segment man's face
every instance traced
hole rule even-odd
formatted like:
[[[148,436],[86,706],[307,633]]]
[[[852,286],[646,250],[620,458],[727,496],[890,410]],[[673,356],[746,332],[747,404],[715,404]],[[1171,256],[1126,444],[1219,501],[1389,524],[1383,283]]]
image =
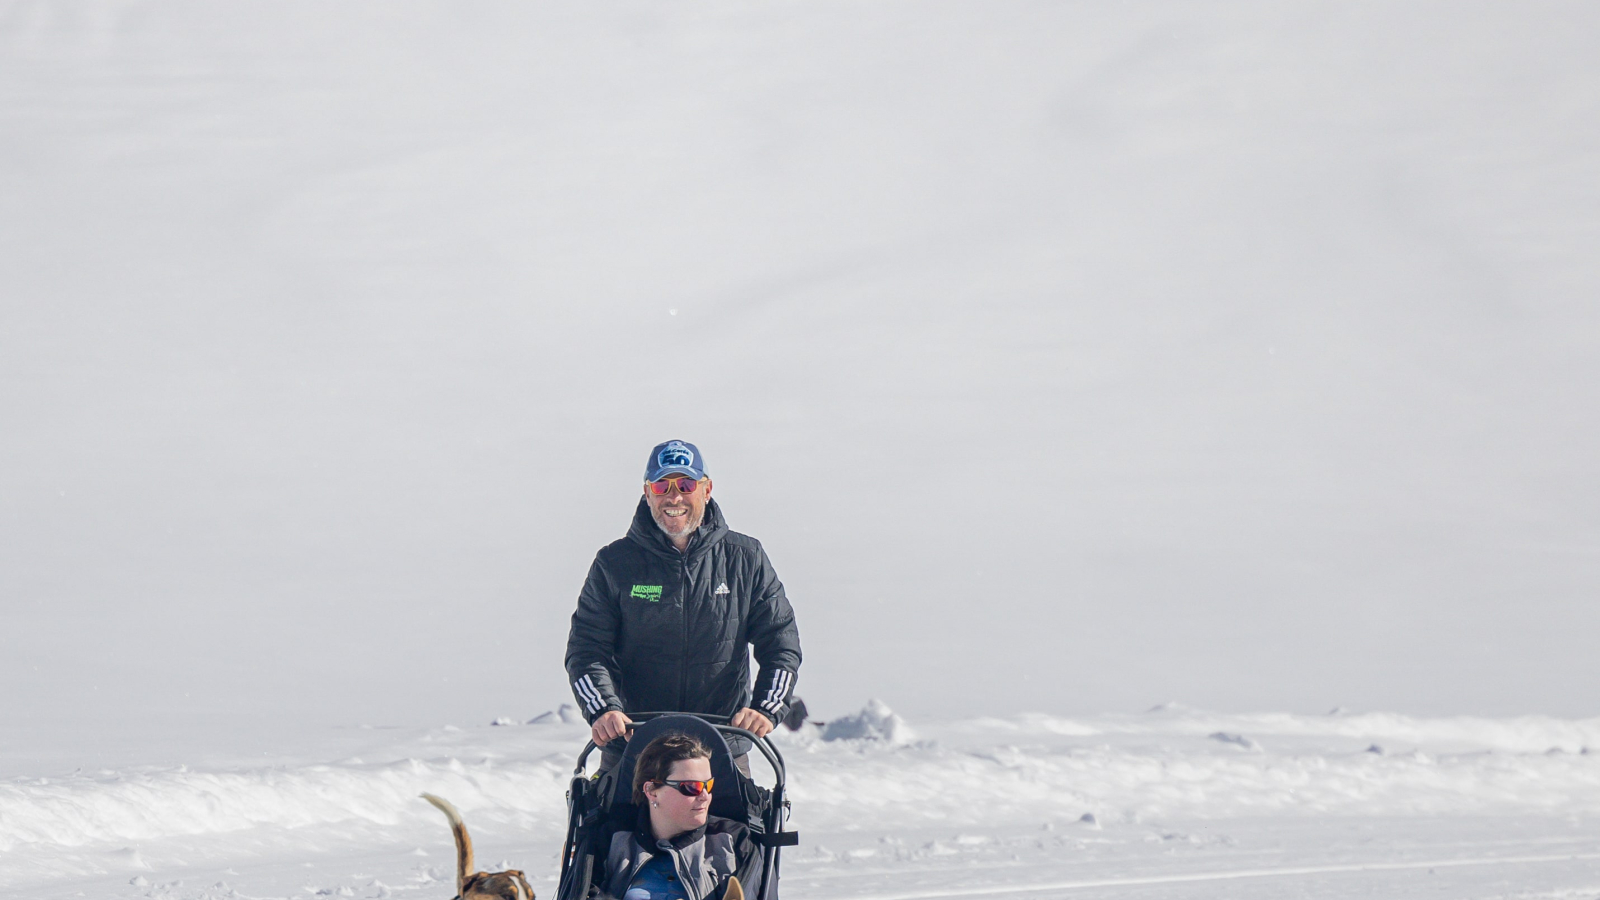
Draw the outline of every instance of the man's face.
[[[679,485],[686,476],[672,475],[662,480],[674,482],[665,494],[656,494],[649,483],[644,486],[644,494],[651,510],[652,516],[657,525],[671,538],[686,538],[694,533],[702,523],[705,507],[711,492],[712,484],[709,478],[698,481],[692,491],[686,494],[680,492]]]

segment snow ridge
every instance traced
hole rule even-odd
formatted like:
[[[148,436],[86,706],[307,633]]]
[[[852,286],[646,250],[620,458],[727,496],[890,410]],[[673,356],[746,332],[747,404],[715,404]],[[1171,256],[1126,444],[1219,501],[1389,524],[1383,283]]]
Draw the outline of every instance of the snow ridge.
[[[908,742],[905,721],[877,702],[855,719],[895,725],[875,740],[830,740],[816,728],[777,735],[788,761],[797,819],[825,820],[864,808],[898,808],[912,818],[958,817],[1003,822],[1020,815],[1055,818],[1092,812],[1105,820],[1171,815],[1209,817],[1246,814],[1438,814],[1503,809],[1600,813],[1600,755],[1585,748],[1600,745],[1600,720],[1516,719],[1419,719],[1389,714],[1355,716],[1223,715],[1194,711],[1071,719],[1034,715],[918,727],[925,740]],[[259,768],[127,770],[0,782],[0,853],[31,844],[69,847],[97,843],[124,843],[270,827],[366,823],[383,826],[432,817],[415,798],[425,790],[448,797],[465,812],[550,822],[561,817],[571,762],[584,737],[580,729],[512,726],[443,734],[428,759],[411,756],[409,745],[383,762],[319,762]]]
[[[917,724],[915,733],[884,704],[874,702],[857,715],[832,718],[852,723],[848,739],[814,726],[775,735],[787,762],[795,829],[836,842],[870,821],[892,842],[897,834],[949,835],[956,853],[983,852],[991,835],[1042,828],[1070,842],[1183,838],[1180,831],[1147,823],[1275,821],[1325,824],[1333,817],[1533,817],[1542,823],[1600,815],[1600,754],[1586,749],[1600,743],[1596,720],[1417,718],[1388,714],[1308,716],[1285,714],[1228,715],[1174,708],[1146,714],[1069,718],[1041,715]],[[416,877],[445,878],[429,855],[449,849],[445,825],[417,795],[425,791],[447,797],[461,809],[482,846],[536,853],[518,864],[548,867],[550,849],[557,846],[572,763],[588,737],[584,727],[541,720],[541,724],[435,729],[420,735],[375,736],[358,757],[331,763],[307,758],[269,766],[139,768],[0,782],[0,891],[38,884],[60,870],[154,872],[199,859],[219,862],[253,854],[293,860],[386,847],[392,868],[414,851],[423,861]],[[818,859],[830,858],[820,844],[809,851]],[[757,780],[770,778],[757,760]]]
[[[1535,715],[1499,718],[1465,716],[1447,717],[1418,717],[1386,712],[1351,714],[1338,710],[1320,716],[1279,713],[1226,714],[1193,709],[1176,704],[1164,704],[1142,715],[1110,715],[1082,718],[1071,718],[1032,713],[1006,718],[981,718],[958,724],[960,729],[974,733],[1060,735],[1207,735],[1221,733],[1236,735],[1320,738],[1348,738],[1359,741],[1378,741],[1444,750],[1491,750],[1518,753],[1560,751],[1578,754],[1589,748],[1600,752],[1600,718],[1568,719]]]
[[[570,769],[548,759],[465,764],[454,758],[428,760],[410,759],[382,764],[325,764],[225,771],[192,771],[183,766],[169,770],[120,772],[14,781],[0,786],[0,853],[28,844],[79,846],[96,842],[138,842],[179,836],[233,832],[265,826],[288,828],[357,821],[386,825],[433,814],[415,799],[424,790],[448,797],[466,813],[490,806],[561,817],[564,811],[563,794]]]

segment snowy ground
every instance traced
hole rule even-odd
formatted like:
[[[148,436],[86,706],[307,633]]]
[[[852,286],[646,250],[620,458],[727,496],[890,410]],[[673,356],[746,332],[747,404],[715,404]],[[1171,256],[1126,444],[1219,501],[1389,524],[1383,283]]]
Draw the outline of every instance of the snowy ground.
[[[1440,717],[1448,714],[1594,716],[1594,642],[1600,627],[1600,142],[1600,5],[1567,0],[1526,4],[974,1],[532,4],[0,0],[0,897],[449,897],[449,835],[423,789],[462,807],[486,864],[509,863],[550,885],[565,778],[584,735],[575,724],[487,726],[495,715],[559,703],[568,616],[594,551],[627,528],[645,448],[676,435],[705,447],[731,524],[770,549],[803,625],[803,695],[830,718],[877,693],[911,718],[914,735],[865,743],[786,734],[800,847],[786,859],[785,897],[1600,897],[1600,719]],[[1126,714],[1169,696],[1217,709],[1396,709],[1435,716]]]
[[[1142,714],[1073,719],[1036,715],[915,725],[886,740],[827,740],[815,729],[781,736],[802,844],[785,857],[784,893],[787,898],[1084,897],[1600,897],[1600,719],[1422,719],[1388,714],[1219,715],[1174,706]],[[141,766],[18,775],[0,783],[0,893],[34,897],[449,897],[452,859],[444,820],[415,795],[425,790],[443,794],[464,810],[483,865],[522,867],[545,898],[553,886],[565,780],[586,733],[581,724],[419,729],[352,728],[305,740],[298,760],[277,754],[269,763],[217,757],[203,765]]]

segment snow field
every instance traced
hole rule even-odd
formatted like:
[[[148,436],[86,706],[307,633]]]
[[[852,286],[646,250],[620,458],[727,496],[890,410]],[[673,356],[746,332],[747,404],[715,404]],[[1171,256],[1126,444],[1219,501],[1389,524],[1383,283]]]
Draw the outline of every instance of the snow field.
[[[991,871],[1003,883],[1053,884],[1061,891],[1205,884],[1202,874],[1253,879],[1374,877],[1427,864],[1545,866],[1558,859],[1584,873],[1599,845],[1583,842],[1584,824],[1600,816],[1600,754],[1584,752],[1597,722],[1553,719],[1423,719],[1400,716],[1226,716],[1167,709],[1142,715],[1068,719],[1035,715],[923,725],[899,728],[902,739],[825,740],[817,727],[780,735],[801,846],[785,855],[785,896],[946,896],[906,890],[947,890],[955,872]],[[461,809],[478,845],[480,865],[523,867],[538,886],[553,878],[563,818],[565,784],[587,729],[552,718],[554,724],[431,730],[388,737],[355,760],[210,770],[140,767],[0,782],[0,891],[45,891],[67,870],[81,875],[75,889],[102,896],[290,896],[303,889],[372,897],[436,889],[451,877],[448,833],[441,816],[416,797],[425,790],[447,797]],[[1416,832],[1450,836],[1443,847]],[[1236,733],[1250,744],[1218,738]]]
[[[667,341],[712,348],[715,362],[681,371],[703,397],[693,437],[711,452],[733,521],[772,548],[804,622],[806,695],[820,709],[853,705],[866,685],[912,713],[914,728],[875,704],[817,734],[785,735],[801,846],[785,858],[788,900],[945,897],[1596,898],[1596,719],[1211,714],[1172,705],[1140,716],[956,718],[1027,709],[1127,709],[1173,692],[1228,709],[1316,708],[1335,699],[1368,708],[1592,714],[1598,429],[1575,411],[1600,406],[1595,4],[806,3],[588,6],[368,4],[14,0],[0,4],[0,250],[8,293],[0,336],[0,685],[0,898],[449,897],[450,835],[420,791],[446,795],[465,813],[485,867],[523,867],[548,900],[567,773],[584,731],[572,725],[330,731],[328,723],[487,721],[557,677],[573,593],[596,546],[617,537],[634,502],[638,450],[681,428],[683,404],[639,402]],[[958,522],[907,452],[980,465],[990,483]],[[825,459],[851,511],[824,526],[792,490],[796,454]],[[441,648],[486,648],[471,667]],[[530,463],[560,455],[563,478]]]

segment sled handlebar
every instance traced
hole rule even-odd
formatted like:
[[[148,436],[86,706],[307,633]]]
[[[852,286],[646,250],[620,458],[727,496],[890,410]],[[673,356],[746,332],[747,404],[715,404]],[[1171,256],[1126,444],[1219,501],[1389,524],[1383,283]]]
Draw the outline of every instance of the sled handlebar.
[[[704,720],[722,734],[742,737],[750,741],[763,755],[771,766],[780,785],[786,782],[786,769],[782,756],[768,738],[758,736],[748,730],[730,725],[731,716],[699,713],[683,713],[672,711],[652,711],[627,714],[631,720],[624,728],[631,732],[636,724],[641,724],[654,718],[669,715],[688,715]],[[588,757],[598,747],[591,738],[579,755],[574,775],[583,775],[586,770]]]

